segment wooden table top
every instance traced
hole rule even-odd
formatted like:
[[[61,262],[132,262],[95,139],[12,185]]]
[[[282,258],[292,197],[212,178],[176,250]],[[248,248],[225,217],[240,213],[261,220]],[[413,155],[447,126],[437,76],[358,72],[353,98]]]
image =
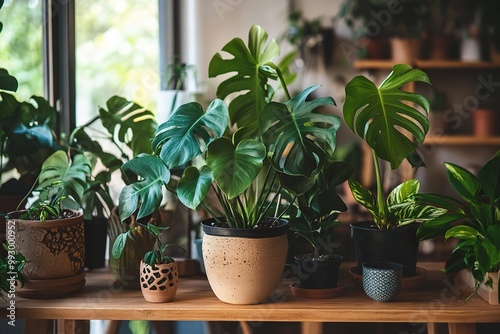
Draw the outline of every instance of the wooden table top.
[[[89,272],[86,276],[87,282],[83,289],[65,298],[55,299],[28,299],[16,297],[16,317],[27,319],[95,319],[122,320],[147,320],[252,321],[327,322],[442,322],[455,323],[500,322],[500,306],[493,306],[475,296],[465,304],[464,299],[472,291],[462,286],[454,285],[453,277],[441,273],[442,263],[419,263],[419,267],[426,268],[427,276],[420,286],[414,289],[402,291],[395,301],[388,303],[375,302],[365,295],[361,287],[355,285],[348,269],[352,267],[352,263],[342,265],[339,283],[348,285],[344,295],[327,299],[304,299],[293,296],[289,287],[290,282],[283,281],[277,289],[274,300],[258,305],[232,305],[221,302],[214,295],[204,277],[181,277],[176,297],[173,302],[157,304],[149,303],[144,300],[140,291],[118,289],[109,271],[105,269]],[[3,318],[6,314],[6,307],[1,307],[0,313]]]

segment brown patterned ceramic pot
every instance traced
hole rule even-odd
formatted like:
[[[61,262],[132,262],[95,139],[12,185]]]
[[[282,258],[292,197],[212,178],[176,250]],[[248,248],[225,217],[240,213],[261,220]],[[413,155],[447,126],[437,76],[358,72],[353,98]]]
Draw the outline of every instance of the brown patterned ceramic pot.
[[[68,218],[53,220],[48,220],[44,223],[38,220],[26,220],[18,218],[22,211],[8,213],[13,218],[8,218],[7,223],[15,227],[15,249],[26,257],[26,263],[23,269],[23,273],[27,280],[25,286],[18,289],[18,294],[24,297],[35,298],[49,298],[62,296],[79,289],[85,285],[84,260],[84,233],[83,216],[80,212],[67,210],[71,213]]]
[[[175,262],[164,264],[155,264],[153,267],[141,261],[140,270],[140,284],[142,293],[146,301],[158,303],[172,301],[175,297],[178,285],[178,274],[177,263]]]
[[[202,247],[203,258],[208,281],[214,293],[221,301],[232,304],[256,304],[269,300],[273,292],[280,282],[285,266],[288,248],[287,231],[288,224],[284,220],[279,227],[237,229],[211,226],[212,219],[202,223],[205,234],[203,238]]]

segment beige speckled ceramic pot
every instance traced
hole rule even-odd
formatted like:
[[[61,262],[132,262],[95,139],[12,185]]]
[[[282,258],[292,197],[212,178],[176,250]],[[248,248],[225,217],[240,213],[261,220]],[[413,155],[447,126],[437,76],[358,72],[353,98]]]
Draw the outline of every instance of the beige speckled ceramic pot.
[[[288,247],[287,234],[287,225],[285,221],[282,226],[272,228],[240,229],[223,228],[210,226],[209,221],[205,221],[202,226],[205,233],[202,246],[203,258],[207,276],[210,285],[215,294],[221,301],[232,304],[256,304],[269,299],[271,294],[275,290],[281,279],[285,265]]]

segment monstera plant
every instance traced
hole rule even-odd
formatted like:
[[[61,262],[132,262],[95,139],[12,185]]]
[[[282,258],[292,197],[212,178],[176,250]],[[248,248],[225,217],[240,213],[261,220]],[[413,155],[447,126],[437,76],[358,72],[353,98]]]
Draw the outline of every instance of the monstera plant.
[[[183,204],[193,209],[204,208],[213,218],[202,223],[205,234],[203,241],[204,262],[209,281],[218,280],[217,284],[211,284],[217,296],[225,302],[242,304],[257,303],[266,299],[279,282],[285,264],[287,249],[286,222],[281,219],[293,202],[296,195],[312,187],[326,161],[335,148],[335,134],[341,122],[337,116],[317,113],[316,108],[335,104],[331,97],[306,100],[318,86],[309,87],[295,97],[290,98],[281,66],[273,62],[279,55],[279,48],[275,40],[268,41],[267,32],[257,25],[250,29],[247,45],[237,37],[222,47],[222,52],[215,55],[209,65],[209,77],[230,74],[217,88],[217,98],[204,110],[195,102],[180,106],[166,122],[160,125],[152,141],[153,154],[143,154],[124,164],[123,169],[140,176],[140,180],[125,187],[120,196],[120,213],[122,221],[138,210],[138,217],[146,216],[158,208],[163,198],[162,191],[163,186],[175,193]],[[230,270],[216,266],[222,261],[248,267],[246,263],[258,263],[263,272],[244,275],[241,268]],[[272,82],[278,81],[284,91],[286,102],[278,102]],[[170,182],[173,168],[185,168],[179,182]],[[250,281],[256,277],[262,277],[262,283],[250,290]],[[232,99],[228,105],[223,101],[227,97]],[[232,240],[221,243],[221,238]]]
[[[422,144],[429,127],[428,115],[429,103],[423,96],[414,92],[404,91],[402,86],[416,82],[430,83],[427,75],[423,71],[399,63],[378,87],[366,77],[358,76],[346,85],[346,98],[343,111],[345,122],[353,132],[366,142],[371,149],[375,173],[376,195],[355,180],[348,180],[354,199],[372,215],[373,221],[352,224],[352,234],[355,238],[358,263],[358,271],[361,263],[376,260],[403,262],[403,276],[412,276],[415,272],[418,243],[415,235],[417,225],[411,223],[426,221],[441,215],[444,211],[433,206],[421,205],[412,198],[419,190],[419,181],[415,179],[408,180],[395,187],[387,196],[384,192],[380,159],[389,162],[391,170],[398,168],[405,159],[413,166],[419,166],[421,161],[416,152],[417,147]],[[387,230],[391,241],[410,248],[396,249],[391,246],[379,245],[367,246],[367,237],[363,237],[363,243],[355,235],[367,233],[374,236],[374,241],[381,238],[374,235],[380,235],[382,230]],[[416,109],[419,105],[422,110]]]

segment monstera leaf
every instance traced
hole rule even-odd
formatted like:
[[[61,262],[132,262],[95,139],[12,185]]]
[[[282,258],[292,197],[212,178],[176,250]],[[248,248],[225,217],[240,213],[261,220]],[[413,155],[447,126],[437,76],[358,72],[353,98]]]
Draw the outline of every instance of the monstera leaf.
[[[340,120],[337,116],[315,113],[315,109],[327,105],[336,105],[332,97],[327,97],[306,101],[309,94],[320,86],[313,86],[306,89],[292,99],[285,103],[271,102],[267,104],[259,115],[259,126],[263,142],[271,157],[271,163],[275,169],[287,175],[304,176],[308,177],[314,174],[324,162],[325,157],[329,157],[336,147],[336,132],[340,125]]]
[[[135,156],[141,153],[152,153],[150,139],[154,136],[157,126],[154,115],[152,112],[133,102],[129,101],[122,97],[116,96],[112,96],[106,103],[108,110],[103,108],[99,108],[100,117],[103,125],[108,131],[113,136],[117,135],[120,142],[126,143],[130,148]]]
[[[211,168],[213,176],[219,187],[227,196],[230,200],[244,192],[256,178],[263,166],[263,162],[266,156],[266,150],[264,145],[260,142],[250,139],[243,140],[235,146],[229,139],[221,138],[215,141],[209,146],[207,154],[207,165]]]
[[[70,159],[64,150],[59,150],[55,152],[44,161],[38,180],[39,184],[38,188],[45,189],[53,187],[57,187],[60,189],[59,194],[61,196],[70,197],[81,207],[82,197],[87,185],[87,178],[91,172],[91,167],[89,162],[85,155],[79,154]],[[43,190],[39,197],[44,199],[45,195]]]
[[[378,157],[389,162],[392,169],[396,168],[423,142],[429,127],[428,117],[407,103],[414,103],[423,108],[427,114],[429,110],[429,102],[421,95],[401,90],[403,85],[418,81],[429,83],[427,75],[422,71],[403,64],[394,65],[393,72],[382,82],[378,88],[364,76],[357,76],[346,85],[346,98],[343,111],[345,121],[352,131],[365,140],[374,151]]]
[[[198,206],[206,196],[213,181],[213,177],[209,167],[205,165],[199,170],[193,166],[187,167],[181,178],[177,187],[177,196],[182,203],[191,209],[196,210]]]
[[[229,73],[234,74],[219,84],[216,95],[223,100],[232,93],[240,93],[229,103],[229,113],[232,124],[237,124],[238,128],[245,127],[250,134],[257,135],[257,115],[269,100],[273,93],[272,89],[268,84],[268,79],[277,79],[277,72],[268,64],[281,53],[277,42],[273,39],[266,45],[268,38],[267,32],[259,26],[253,25],[249,33],[248,48],[240,38],[235,38],[223,47],[222,51],[229,53],[232,57],[224,59],[219,52],[213,57],[209,65],[209,78]]]
[[[216,99],[210,103],[205,113],[200,104],[193,102],[183,105],[177,109],[175,113],[164,123],[160,125],[152,143],[155,154],[159,152],[159,156],[163,159],[169,168],[173,168],[184,164],[204,152],[209,144],[215,139],[221,137],[226,129],[228,122],[228,112],[226,106],[222,100]]]
[[[159,157],[150,155],[141,155],[125,163],[121,168],[125,171],[129,171],[141,177],[140,181],[128,185],[121,190],[119,201],[119,206],[120,218],[122,221],[135,213],[139,205],[140,207],[137,216],[138,220],[154,212],[160,205],[163,197],[162,190],[162,186],[170,181],[170,173],[165,164]]]

